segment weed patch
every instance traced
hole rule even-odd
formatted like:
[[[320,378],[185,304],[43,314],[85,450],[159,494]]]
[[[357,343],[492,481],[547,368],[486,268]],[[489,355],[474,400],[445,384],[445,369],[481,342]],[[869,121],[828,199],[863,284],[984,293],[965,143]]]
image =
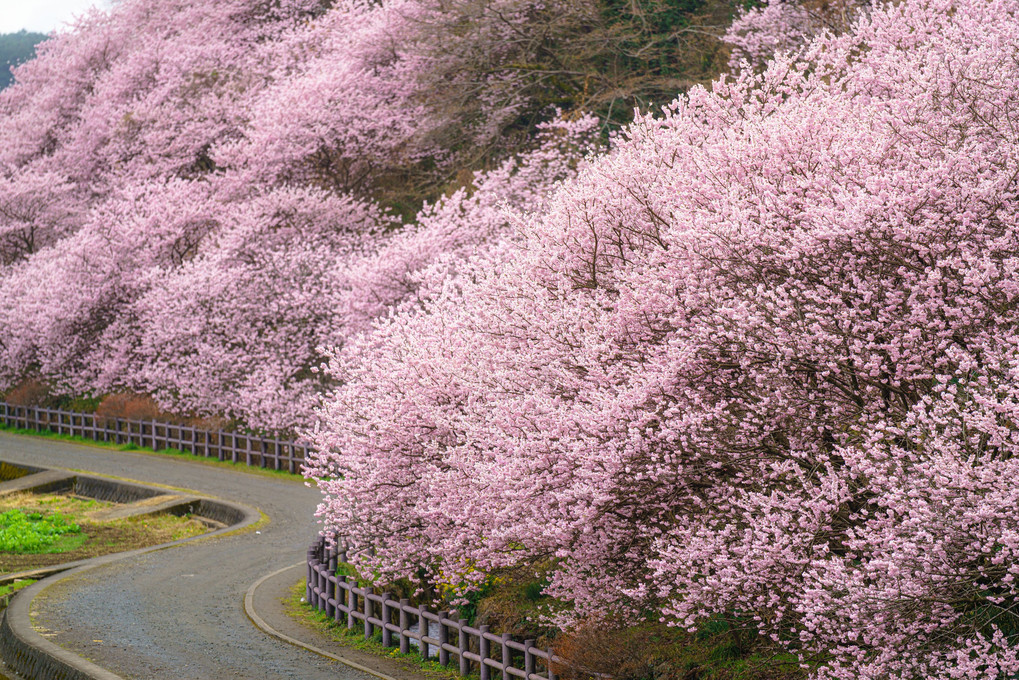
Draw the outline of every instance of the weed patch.
[[[0,573],[21,572],[71,561],[159,544],[200,535],[207,532],[207,528],[198,520],[166,514],[137,516],[111,520],[101,519],[100,514],[115,504],[65,495],[16,494],[0,498]]]
[[[0,514],[0,551],[18,554],[49,552],[64,552],[77,547],[84,542],[80,527],[62,514],[57,513],[47,516],[39,512],[26,512],[20,509],[12,509]]]

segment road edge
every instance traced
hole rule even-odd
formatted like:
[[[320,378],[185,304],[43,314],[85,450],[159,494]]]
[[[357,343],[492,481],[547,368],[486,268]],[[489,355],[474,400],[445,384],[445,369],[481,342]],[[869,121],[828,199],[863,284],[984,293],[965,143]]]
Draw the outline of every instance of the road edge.
[[[398,680],[392,676],[370,668],[356,662],[287,635],[277,630],[267,623],[257,612],[254,605],[255,592],[269,580],[287,571],[307,566],[306,562],[300,562],[275,571],[262,577],[248,588],[244,597],[244,612],[255,627],[272,636],[287,643],[341,663],[351,668],[373,676],[382,680]]]

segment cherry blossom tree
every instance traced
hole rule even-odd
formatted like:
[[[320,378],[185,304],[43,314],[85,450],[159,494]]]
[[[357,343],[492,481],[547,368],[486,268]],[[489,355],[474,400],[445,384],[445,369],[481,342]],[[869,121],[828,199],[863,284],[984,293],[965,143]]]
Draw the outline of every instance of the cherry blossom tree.
[[[8,385],[35,371],[72,390],[87,391],[104,359],[97,344],[104,331],[148,287],[152,271],[164,266],[178,266],[194,256],[202,240],[218,225],[211,217],[214,200],[206,183],[177,180],[127,185],[90,211],[81,228],[7,268],[0,287],[9,303],[0,308],[2,321],[3,379]]]
[[[0,265],[8,265],[54,243],[73,232],[80,226],[86,204],[75,185],[57,173],[23,170],[6,176],[0,175]]]
[[[121,389],[151,394],[166,408],[182,412],[227,415],[252,428],[287,431],[310,422],[313,402],[332,380],[314,369],[325,360],[320,348],[340,346],[390,309],[429,294],[413,281],[434,263],[485,250],[512,228],[502,207],[537,202],[596,148],[600,130],[592,117],[549,109],[531,139],[518,140],[502,157],[423,210],[405,225],[377,205],[379,187],[407,175],[407,168],[449,165],[450,151],[436,142],[460,121],[465,124],[461,151],[480,146],[462,111],[446,115],[429,94],[443,77],[427,70],[460,71],[491,67],[439,52],[425,39],[440,22],[462,21],[467,6],[443,8],[426,0],[321,4],[307,0],[268,4],[242,0],[200,5],[190,0],[162,3],[128,0],[108,13],[89,14],[70,32],[47,41],[37,60],[20,68],[17,85],[0,95],[0,128],[6,172],[0,190],[3,255],[0,288],[12,303],[0,312],[0,387],[10,387],[27,377],[44,379],[58,391],[100,394]],[[491,35],[479,14],[477,35],[464,35],[476,52]],[[506,0],[520,26],[533,19],[522,2]],[[420,188],[403,191],[416,201]],[[432,182],[448,171],[432,170]]]
[[[315,397],[323,391],[322,375],[314,370],[322,363],[321,347],[342,344],[346,335],[356,330],[342,315],[341,298],[349,293],[348,263],[363,255],[367,236],[387,225],[378,208],[361,202],[309,190],[279,189],[242,203],[231,204],[221,217],[225,224],[195,258],[178,267],[163,267],[153,272],[149,289],[107,329],[100,345],[105,370],[97,383],[107,390],[125,387],[155,396],[159,401],[178,410],[231,417],[266,430],[290,430],[310,420]]]
[[[744,61],[754,67],[760,68],[779,53],[797,50],[824,32],[841,33],[847,29],[856,15],[870,3],[857,0],[837,0],[831,2],[767,0],[761,5],[743,9],[735,19],[724,35],[723,40],[730,45],[730,66],[737,70]]]
[[[1015,459],[1019,347],[1015,312],[1017,252],[1016,134],[1010,118],[1019,103],[1019,5],[1010,0],[906,0],[874,8],[843,35],[824,34],[801,52],[776,58],[758,75],[746,71],[679,98],[662,114],[639,117],[612,151],[563,184],[540,211],[515,217],[519,235],[452,268],[432,268],[421,275],[436,294],[377,323],[334,355],[329,367],[340,385],[322,407],[311,474],[327,496],[320,515],[350,545],[357,563],[384,579],[422,570],[436,580],[468,588],[499,567],[543,561],[555,565],[548,592],[573,605],[559,620],[566,625],[596,617],[634,619],[649,611],[687,628],[719,615],[758,631],[770,645],[795,653],[817,679],[1010,677],[1019,672]]]
[[[376,205],[374,190],[412,166],[447,163],[449,154],[430,136],[464,118],[443,116],[427,93],[442,77],[424,75],[442,55],[426,42],[420,20],[453,22],[439,5],[422,0],[377,3],[292,0],[280,3],[127,0],[108,13],[94,12],[41,46],[38,59],[19,67],[17,84],[0,95],[0,248],[0,287],[12,302],[0,312],[0,386],[9,387],[26,377],[42,377],[59,390],[98,393],[125,388],[155,394],[167,408],[234,416],[252,428],[284,429],[308,422],[312,400],[323,388],[324,375],[311,370],[323,360],[318,346],[339,346],[414,290],[383,290],[387,279],[406,280],[438,258],[485,247],[507,223],[498,216],[502,203],[541,197],[593,147],[578,135],[599,136],[594,123],[566,123],[555,110],[546,115],[560,132],[541,134],[477,175],[471,188],[439,200],[396,237],[401,225]]]

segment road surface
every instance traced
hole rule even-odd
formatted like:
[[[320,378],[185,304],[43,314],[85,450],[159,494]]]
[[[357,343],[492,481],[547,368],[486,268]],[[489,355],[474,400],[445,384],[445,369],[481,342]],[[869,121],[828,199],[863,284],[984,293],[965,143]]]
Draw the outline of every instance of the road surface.
[[[57,584],[35,599],[32,606],[34,627],[56,643],[125,678],[192,680],[275,680],[281,678],[308,680],[368,680],[372,677],[284,643],[255,629],[243,612],[244,591],[262,576],[302,560],[317,531],[314,513],[320,494],[298,481],[277,479],[148,454],[125,452],[0,432],[0,461],[72,469],[147,483],[180,487],[258,508],[271,520],[258,530],[153,552],[90,570]]]

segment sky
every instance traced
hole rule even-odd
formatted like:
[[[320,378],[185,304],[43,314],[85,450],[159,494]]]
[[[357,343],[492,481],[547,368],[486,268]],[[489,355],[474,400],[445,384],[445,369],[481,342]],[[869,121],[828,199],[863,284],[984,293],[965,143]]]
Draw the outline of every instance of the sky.
[[[0,0],[0,33],[16,32],[23,29],[35,32],[48,33],[62,26],[74,16],[82,14],[93,5],[107,8],[112,4],[112,0]]]

